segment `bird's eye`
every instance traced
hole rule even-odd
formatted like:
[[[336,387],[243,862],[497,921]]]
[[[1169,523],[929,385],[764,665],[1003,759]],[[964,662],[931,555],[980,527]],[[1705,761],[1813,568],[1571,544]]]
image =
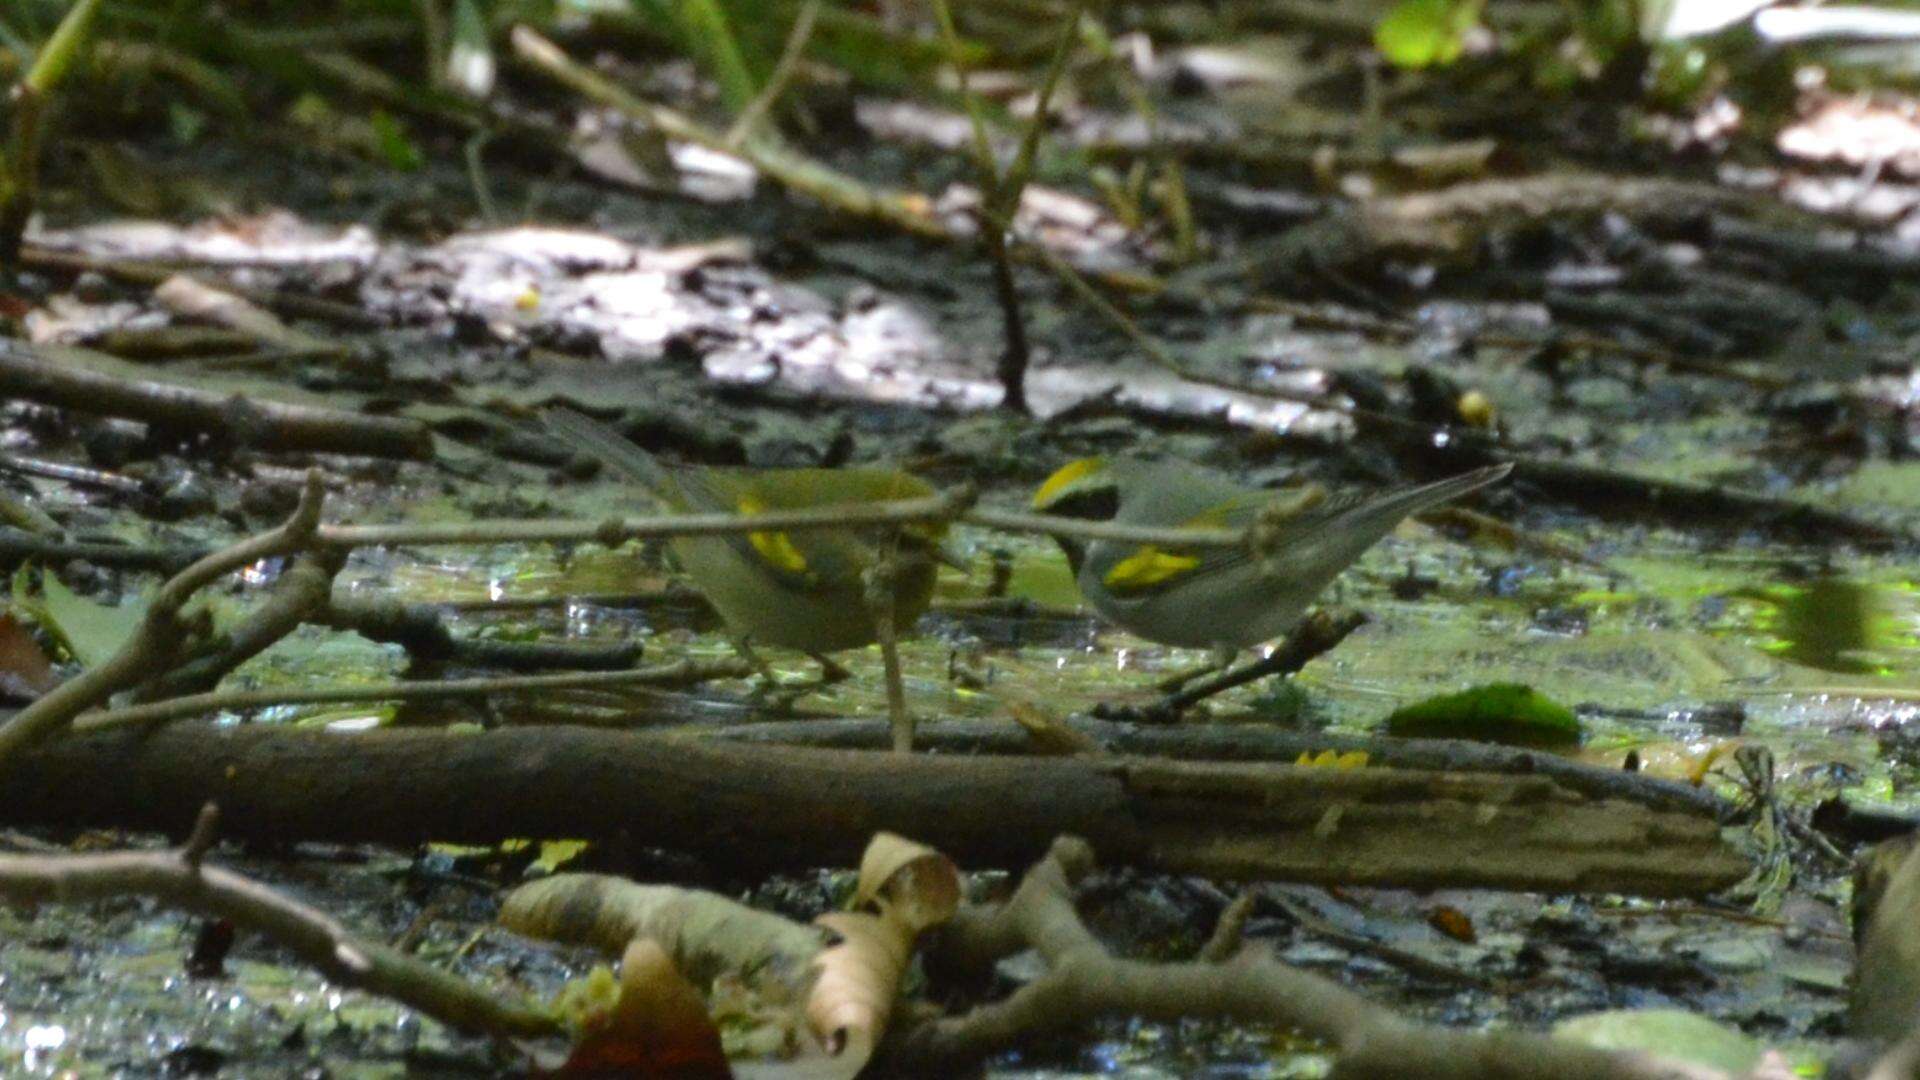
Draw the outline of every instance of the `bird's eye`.
[[[1045,508],[1046,513],[1086,520],[1103,521],[1110,520],[1118,514],[1119,494],[1118,489],[1111,485],[1101,485],[1075,491],[1058,498]]]

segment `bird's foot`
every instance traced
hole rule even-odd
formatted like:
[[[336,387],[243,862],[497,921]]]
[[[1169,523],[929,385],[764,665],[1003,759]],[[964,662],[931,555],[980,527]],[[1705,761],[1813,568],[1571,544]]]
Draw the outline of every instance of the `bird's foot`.
[[[836,661],[821,653],[808,654],[820,667],[818,685],[827,686],[848,680],[852,677],[851,671]]]

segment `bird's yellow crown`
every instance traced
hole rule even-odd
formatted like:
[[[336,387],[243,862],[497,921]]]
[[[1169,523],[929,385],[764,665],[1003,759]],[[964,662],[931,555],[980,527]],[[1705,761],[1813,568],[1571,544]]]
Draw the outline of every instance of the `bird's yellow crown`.
[[[1054,503],[1064,493],[1081,481],[1105,470],[1107,463],[1103,457],[1090,457],[1073,461],[1061,467],[1045,480],[1035,493],[1031,505],[1036,510],[1043,510]]]

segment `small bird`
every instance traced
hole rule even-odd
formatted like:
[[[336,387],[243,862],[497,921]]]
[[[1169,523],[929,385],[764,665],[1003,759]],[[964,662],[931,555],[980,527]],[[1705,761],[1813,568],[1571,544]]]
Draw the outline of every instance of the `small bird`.
[[[943,553],[944,522],[887,526],[755,532],[674,538],[670,546],[680,565],[714,607],[751,661],[751,645],[767,645],[803,651],[818,660],[830,679],[845,672],[823,654],[873,644],[879,635],[867,591],[868,574],[889,554],[893,562],[893,626],[904,635],[928,608]],[[936,493],[928,483],[902,471],[879,468],[814,468],[760,469],[701,467],[669,468],[614,430],[576,411],[554,407],[543,414],[547,429],[574,448],[633,479],[670,512],[754,514],[926,497]]]
[[[1379,493],[1330,494],[1316,484],[1285,491],[1249,488],[1219,474],[1186,463],[1098,457],[1078,460],[1061,467],[1036,490],[1031,506],[1038,512],[1128,525],[1217,530],[1249,530],[1249,544],[1236,547],[1180,547],[1059,537],[1084,599],[1108,620],[1141,637],[1167,645],[1211,649],[1220,668],[1239,650],[1286,635],[1300,620],[1311,602],[1337,575],[1409,515],[1498,481],[1511,470],[1506,463],[1430,483]]]

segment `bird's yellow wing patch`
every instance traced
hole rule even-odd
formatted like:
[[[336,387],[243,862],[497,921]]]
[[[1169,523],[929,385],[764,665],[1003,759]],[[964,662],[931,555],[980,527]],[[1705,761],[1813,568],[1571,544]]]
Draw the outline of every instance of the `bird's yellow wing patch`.
[[[747,534],[748,543],[759,556],[778,569],[791,574],[805,574],[808,568],[807,561],[785,531],[754,531]],[[769,511],[769,506],[756,496],[745,494],[739,497],[736,504],[737,512],[744,516],[760,514]]]
[[[1238,502],[1230,502],[1203,511],[1181,522],[1178,527],[1196,529],[1224,529],[1233,527],[1233,516],[1244,509]]]
[[[1031,505],[1036,509],[1043,508],[1053,502],[1058,495],[1075,482],[1102,469],[1105,463],[1101,458],[1093,457],[1076,460],[1063,466],[1045,480],[1035,493]]]
[[[1103,581],[1108,588],[1118,593],[1150,589],[1187,574],[1199,565],[1200,559],[1196,556],[1171,553],[1151,545],[1144,545],[1132,554],[1114,565],[1104,576]]]

